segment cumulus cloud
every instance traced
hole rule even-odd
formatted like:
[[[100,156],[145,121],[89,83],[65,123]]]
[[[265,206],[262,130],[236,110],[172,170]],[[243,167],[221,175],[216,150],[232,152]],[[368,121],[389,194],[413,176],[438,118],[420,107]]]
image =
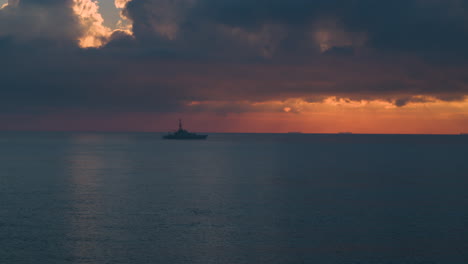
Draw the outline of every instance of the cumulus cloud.
[[[130,2],[130,0],[116,0],[115,4],[116,8],[120,10],[120,18],[116,24],[116,28],[120,31],[122,31],[128,34],[129,35],[133,35],[133,27],[131,22],[129,18],[128,18],[123,10],[128,2]]]
[[[122,9],[125,8],[126,4],[132,0],[115,0],[115,4],[116,8]]]
[[[88,0],[74,0],[73,10],[79,19],[84,32],[79,40],[80,46],[84,48],[93,47],[99,47],[105,44],[107,40],[110,36],[112,32],[111,29],[103,25],[104,20],[99,12],[99,6],[96,1]]]
[[[55,43],[62,46],[62,48],[69,48],[77,44],[83,48],[104,46],[110,39],[114,31],[103,25],[104,21],[99,11],[99,4],[94,0],[67,0],[55,1],[51,0],[47,1],[31,0],[11,0],[2,9],[0,13],[0,36],[18,41],[25,44],[37,41]],[[119,30],[131,34],[129,30],[124,28]],[[67,47],[63,47],[68,42]]]
[[[82,48],[97,48],[107,44],[111,40],[111,36],[117,32],[121,32],[132,36],[131,26],[127,24],[127,19],[124,17],[118,22],[116,30],[112,30],[104,25],[104,20],[99,10],[99,5],[97,1],[89,0],[73,0],[73,10],[79,20],[83,32],[79,39],[79,43]]]

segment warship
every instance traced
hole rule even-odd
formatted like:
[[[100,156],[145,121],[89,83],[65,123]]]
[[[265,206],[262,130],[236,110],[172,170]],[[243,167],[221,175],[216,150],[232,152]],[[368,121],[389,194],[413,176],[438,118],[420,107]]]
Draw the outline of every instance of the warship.
[[[180,140],[203,140],[207,138],[209,136],[207,135],[199,135],[195,133],[192,133],[188,131],[183,129],[182,122],[181,118],[180,120],[179,118],[179,128],[176,132],[172,133],[169,133],[163,136],[163,139]]]

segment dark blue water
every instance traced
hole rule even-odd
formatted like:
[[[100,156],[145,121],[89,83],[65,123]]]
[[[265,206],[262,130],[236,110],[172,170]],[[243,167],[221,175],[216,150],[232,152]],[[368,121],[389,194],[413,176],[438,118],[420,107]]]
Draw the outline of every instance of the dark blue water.
[[[162,141],[159,134],[65,133],[23,133],[1,132],[0,137],[0,263],[227,263],[336,263],[340,264],[395,263],[468,263],[468,137],[459,136],[298,135],[247,135],[212,134],[207,141]]]

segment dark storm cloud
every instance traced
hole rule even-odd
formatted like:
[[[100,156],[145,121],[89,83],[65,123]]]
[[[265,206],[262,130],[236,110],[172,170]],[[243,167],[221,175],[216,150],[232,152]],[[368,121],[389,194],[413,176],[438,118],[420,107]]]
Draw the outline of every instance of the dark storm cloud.
[[[345,31],[354,32],[365,32],[368,36],[368,45],[378,50],[412,52],[436,56],[440,54],[448,54],[467,55],[468,37],[468,1],[460,0],[394,0],[390,1],[358,0],[353,1],[345,0],[261,0],[257,1],[245,0],[182,0],[171,1],[163,0],[142,0],[130,2],[127,8],[127,13],[135,22],[136,33],[141,35],[154,33],[154,25],[159,24],[168,26],[176,24],[185,36],[195,32],[198,37],[202,35],[208,36],[206,28],[213,30],[213,25],[223,25],[240,28],[253,33],[266,24],[280,25],[285,27],[289,36],[298,40],[299,36],[306,38],[314,24],[324,20],[336,20]]]
[[[414,95],[431,95],[444,100],[461,99],[468,93],[468,82],[466,78],[468,37],[468,1],[454,0],[399,0],[387,1],[365,0],[257,0],[136,0],[129,2],[123,12],[133,23],[133,37],[121,32],[115,32],[107,45],[96,49],[80,49],[77,41],[83,30],[71,8],[72,0],[23,0],[17,5],[11,0],[10,5],[0,11],[0,112],[73,108],[89,108],[107,111],[178,111],[189,101],[243,101],[284,100],[291,97],[318,98],[335,95],[348,98],[385,99],[401,107],[410,102],[422,102],[426,100]],[[236,112],[235,106],[228,106],[222,110]]]
[[[13,58],[13,64],[16,57],[22,57],[24,52],[30,52],[40,54],[42,48],[66,50],[76,46],[76,40],[79,35],[81,30],[71,9],[71,5],[72,1],[59,0],[25,0],[21,1],[17,0],[10,0],[5,8],[0,11],[0,46],[5,46],[0,52],[0,56],[5,57],[2,61],[2,66],[10,69],[5,63],[10,62],[6,58]],[[4,74],[8,74],[5,70],[4,68]],[[17,73],[12,72],[13,75]]]
[[[410,97],[406,97],[408,98],[400,98],[395,101],[395,105],[399,107],[402,107],[408,104],[409,103],[423,103],[430,102],[434,101],[426,98]]]

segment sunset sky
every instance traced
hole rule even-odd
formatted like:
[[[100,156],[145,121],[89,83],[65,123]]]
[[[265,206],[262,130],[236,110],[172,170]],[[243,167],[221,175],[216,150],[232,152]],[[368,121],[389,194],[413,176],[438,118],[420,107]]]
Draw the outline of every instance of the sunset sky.
[[[311,133],[333,133],[344,131],[359,133],[402,133],[457,134],[468,130],[468,0],[170,0],[0,0],[0,130],[163,131],[177,128],[177,118],[183,118],[188,129],[202,132],[278,132],[299,131]]]

